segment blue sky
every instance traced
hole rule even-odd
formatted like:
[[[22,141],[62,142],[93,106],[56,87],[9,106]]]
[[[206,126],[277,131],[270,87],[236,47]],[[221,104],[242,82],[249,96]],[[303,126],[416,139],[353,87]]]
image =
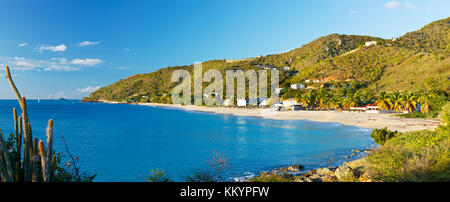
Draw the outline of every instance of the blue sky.
[[[339,1],[263,0],[201,0],[133,1],[108,0],[100,1],[90,0],[80,1],[44,0],[37,1],[9,0],[0,0],[0,68],[0,99],[15,98],[4,76],[4,65],[10,65],[16,83],[24,96],[31,98],[80,98],[86,96],[93,90],[101,86],[105,86],[136,73],[147,73],[163,67],[188,64],[213,59],[238,59],[283,52],[296,48],[321,36],[333,33],[368,35],[386,38],[398,37],[408,32],[416,30],[433,21],[449,17],[450,1],[444,0],[415,1],[389,0],[362,1],[358,0]]]

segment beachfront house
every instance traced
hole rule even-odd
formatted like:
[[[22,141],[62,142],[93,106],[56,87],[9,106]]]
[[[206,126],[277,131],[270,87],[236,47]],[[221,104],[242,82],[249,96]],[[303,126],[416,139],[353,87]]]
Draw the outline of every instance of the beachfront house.
[[[365,112],[367,108],[365,107],[350,107],[350,109],[348,110],[352,111],[361,112]]]
[[[258,105],[261,107],[268,107],[269,106],[267,100],[268,99],[266,99],[262,100],[262,102]]]
[[[366,111],[364,112],[368,113],[379,114],[381,110],[380,110],[378,106],[367,106],[366,109]]]
[[[367,113],[378,114],[395,113],[395,111],[389,110],[384,110],[380,109],[377,105],[377,103],[371,103],[373,104],[369,104],[363,107],[367,108],[366,109],[365,112]]]
[[[294,111],[305,110],[306,108],[307,107],[303,107],[303,106],[299,104],[296,104],[292,106],[292,110]]]
[[[274,104],[273,107],[275,110],[279,111],[283,108],[283,104],[277,103],[278,104]]]
[[[233,103],[233,99],[225,99],[223,103],[224,106],[231,106],[235,103]]]
[[[301,89],[305,89],[306,85],[305,87],[305,84],[299,83],[295,84],[293,84],[291,85],[291,89],[295,89],[296,90]]]
[[[283,107],[288,110],[291,109],[293,109],[293,106],[298,104],[295,98],[291,98],[289,99],[283,100],[282,105],[283,103]]]
[[[249,100],[248,104],[252,106],[257,106],[260,101],[260,98],[251,97],[253,98],[249,98]]]
[[[365,44],[366,47],[372,46],[376,46],[377,45],[377,41],[369,41],[365,42]]]
[[[245,99],[240,98],[242,99],[237,99],[237,106],[240,107],[246,107],[247,105],[247,100]]]

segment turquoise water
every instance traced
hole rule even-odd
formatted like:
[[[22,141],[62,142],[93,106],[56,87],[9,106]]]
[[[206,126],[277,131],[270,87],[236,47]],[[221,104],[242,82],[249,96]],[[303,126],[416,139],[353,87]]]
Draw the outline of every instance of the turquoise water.
[[[82,103],[77,100],[42,100],[38,103],[35,99],[28,102],[30,120],[33,128],[33,135],[43,140],[48,119],[54,119],[55,142],[54,147],[56,151],[65,153],[61,138],[63,134],[71,152],[80,158],[79,163],[83,171],[98,174],[96,181],[142,181],[150,174],[152,169],[163,169],[173,180],[182,181],[195,170],[208,168],[207,162],[215,151],[224,155],[228,160],[229,166],[225,173],[227,180],[235,180],[257,173],[279,167],[295,164],[302,164],[309,168],[341,164],[352,149],[364,149],[376,146],[370,138],[370,130],[336,123],[320,123],[301,120],[289,121],[272,120],[250,117],[243,117],[186,111],[175,109],[133,105],[124,105],[97,103]],[[16,100],[0,100],[0,127],[5,134],[13,131],[12,107],[20,108]]]

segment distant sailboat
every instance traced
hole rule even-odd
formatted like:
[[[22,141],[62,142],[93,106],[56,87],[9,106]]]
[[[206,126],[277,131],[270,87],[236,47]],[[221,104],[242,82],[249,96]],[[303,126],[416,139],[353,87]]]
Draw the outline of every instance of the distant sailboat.
[[[40,103],[40,98],[38,98],[37,103]]]

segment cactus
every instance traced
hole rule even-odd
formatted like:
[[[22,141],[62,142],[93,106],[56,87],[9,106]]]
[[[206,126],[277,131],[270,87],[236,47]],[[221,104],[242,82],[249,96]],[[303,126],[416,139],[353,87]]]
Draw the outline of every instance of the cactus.
[[[14,159],[15,165],[11,165],[13,161],[10,158],[8,149],[2,135],[0,135],[0,179],[5,182],[21,181],[30,182],[28,181],[36,182],[40,180],[39,177],[42,176],[44,182],[50,182],[52,178],[56,175],[56,156],[52,155],[53,133],[53,120],[49,119],[47,130],[47,150],[45,149],[44,142],[40,141],[36,138],[33,139],[31,126],[27,111],[26,98],[21,96],[11,77],[10,71],[8,66],[6,66],[6,77],[10,84],[19,102],[22,111],[22,115],[18,117],[16,108],[13,109],[14,127],[17,154]],[[23,145],[23,161],[21,155],[22,147]],[[39,174],[40,170],[43,174]]]
[[[8,182],[12,182],[13,180],[13,171],[11,165],[11,160],[10,160],[6,145],[6,144],[3,139],[3,136],[0,136],[0,175],[4,181]]]

